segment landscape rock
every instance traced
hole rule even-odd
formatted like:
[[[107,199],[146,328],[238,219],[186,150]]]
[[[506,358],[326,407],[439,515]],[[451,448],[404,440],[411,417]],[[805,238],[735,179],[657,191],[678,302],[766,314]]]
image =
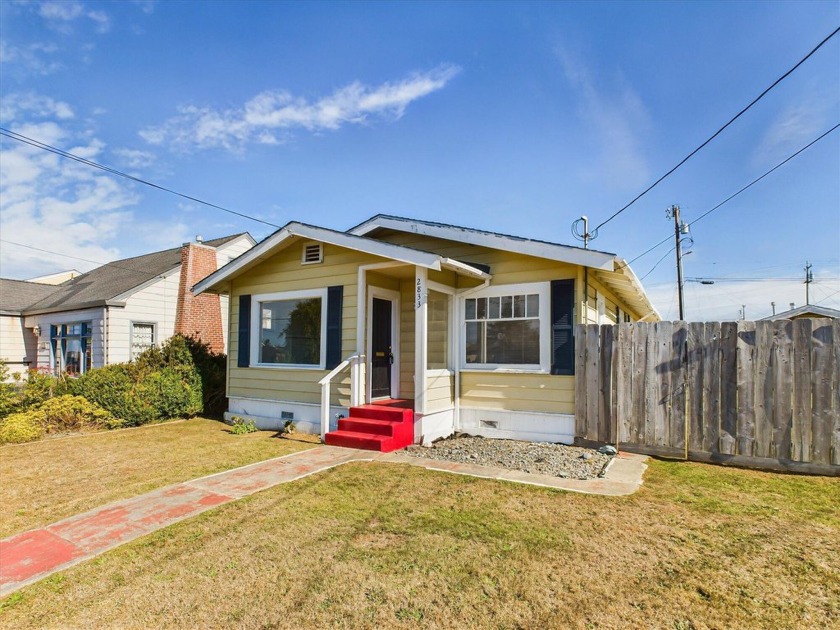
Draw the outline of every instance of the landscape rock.
[[[532,473],[572,479],[590,479],[602,476],[607,465],[615,453],[614,447],[612,454],[597,452],[591,449],[550,443],[530,442],[502,439],[488,439],[461,434],[450,438],[435,441],[433,449],[417,446],[408,446],[404,451],[407,455],[424,458],[498,467]]]

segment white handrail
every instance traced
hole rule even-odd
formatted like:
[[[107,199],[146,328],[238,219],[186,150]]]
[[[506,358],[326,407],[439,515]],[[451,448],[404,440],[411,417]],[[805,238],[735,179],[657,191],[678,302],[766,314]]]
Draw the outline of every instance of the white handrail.
[[[352,355],[340,363],[329,373],[318,382],[321,387],[321,437],[322,441],[329,430],[330,412],[330,391],[331,383],[334,377],[351,365],[351,405],[355,405],[359,404],[359,393],[361,390],[359,365],[364,363],[364,355]]]

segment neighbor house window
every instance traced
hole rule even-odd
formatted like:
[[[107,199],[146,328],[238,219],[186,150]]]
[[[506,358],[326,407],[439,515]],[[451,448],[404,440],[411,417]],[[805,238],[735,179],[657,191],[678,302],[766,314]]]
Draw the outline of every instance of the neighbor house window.
[[[534,284],[503,286],[490,288],[464,300],[463,309],[465,332],[463,363],[466,368],[493,368],[548,369],[549,284],[545,283]]]
[[[252,316],[252,328],[259,333],[252,336],[251,363],[257,365],[295,367],[324,368],[325,363],[326,313],[326,290],[316,290],[271,294],[254,296],[255,305]]]
[[[70,376],[77,376],[89,371],[92,367],[91,326],[89,322],[78,322],[51,326],[51,339],[53,372],[57,375],[64,373]]]
[[[131,328],[131,359],[136,358],[137,356],[155,345],[155,325],[151,323],[132,323]]]

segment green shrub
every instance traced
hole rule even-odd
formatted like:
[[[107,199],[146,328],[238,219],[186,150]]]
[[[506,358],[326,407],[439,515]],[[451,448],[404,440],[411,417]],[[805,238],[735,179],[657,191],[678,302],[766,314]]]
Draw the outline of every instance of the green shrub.
[[[249,421],[237,416],[233,416],[230,432],[235,435],[239,435],[257,432],[258,430],[254,421]]]
[[[63,395],[48,400],[32,408],[11,414],[0,422],[0,443],[13,442],[26,442],[38,439],[48,434],[97,429],[110,429],[122,427],[124,423],[99,406],[79,396]]]
[[[196,387],[196,379],[190,378],[188,374],[179,373],[175,368],[165,367],[143,376],[136,393],[153,406],[156,418],[161,419],[177,417],[189,417],[201,412],[202,408],[201,393],[200,387]]]
[[[24,409],[38,405],[53,397],[70,393],[70,382],[74,379],[68,379],[63,375],[58,377],[35,370],[29,370],[26,379],[19,393],[20,407]]]
[[[42,437],[45,432],[42,426],[39,424],[37,415],[30,412],[25,411],[13,413],[0,420],[0,444],[9,443],[21,443],[33,441]]]
[[[19,404],[19,397],[17,394],[15,385],[7,381],[9,374],[9,370],[4,361],[0,360],[0,418],[7,416],[18,408]]]
[[[154,402],[144,397],[139,381],[137,372],[131,364],[116,364],[91,370],[78,378],[70,380],[70,387],[73,393],[99,405],[114,416],[123,420],[127,426],[135,426],[148,423],[158,418]]]
[[[40,416],[40,422],[46,433],[53,433],[107,428],[108,429],[118,428],[124,426],[124,422],[116,418],[110,413],[98,405],[80,396],[64,395],[46,401],[29,412],[34,415]]]

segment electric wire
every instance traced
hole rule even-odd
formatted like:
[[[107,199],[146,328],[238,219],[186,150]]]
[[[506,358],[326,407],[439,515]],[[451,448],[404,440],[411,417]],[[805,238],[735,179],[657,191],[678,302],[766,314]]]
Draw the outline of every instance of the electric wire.
[[[68,152],[19,133],[0,127],[0,134],[11,139],[61,156],[109,173],[177,196],[233,215],[279,229],[281,226],[247,214],[232,210],[187,194],[181,193],[172,189],[132,175],[119,170]]]
[[[640,281],[642,280],[652,273],[661,262],[670,254],[677,248],[674,246],[659,259],[648,272],[641,277]]]
[[[792,154],[769,170],[740,189],[697,218],[688,223],[692,226],[733,199],[753,186],[793,159],[840,127],[840,123],[838,123],[815,139]],[[617,271],[627,266],[651,252],[672,238],[672,235],[669,235],[642,253],[615,269]]]
[[[792,73],[821,48],[826,43],[840,31],[840,27],[837,27],[814,48],[797,63],[777,79],[751,102],[721,127],[717,131],[685,157],[678,163],[624,206],[594,228],[593,233],[614,219],[621,214],[673,173],[697,153],[706,146],[768,93]]]

